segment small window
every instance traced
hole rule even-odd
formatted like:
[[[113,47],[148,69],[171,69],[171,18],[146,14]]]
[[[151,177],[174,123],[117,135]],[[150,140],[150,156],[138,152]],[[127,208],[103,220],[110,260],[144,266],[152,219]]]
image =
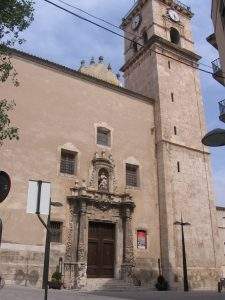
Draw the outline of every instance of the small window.
[[[179,44],[180,42],[180,34],[178,30],[174,28],[171,28],[170,32],[170,36],[171,42],[175,44]]]
[[[126,185],[129,186],[135,187],[139,186],[139,167],[137,165],[127,164],[126,165]]]
[[[221,23],[222,21],[223,28],[225,28],[225,4],[224,0],[221,0],[220,7]]]
[[[174,102],[174,93],[171,93],[171,101]]]
[[[177,128],[178,127],[174,126],[174,135],[177,135]]]
[[[172,62],[168,61],[168,68],[171,69],[171,63]]]
[[[147,249],[147,234],[145,230],[138,230],[137,233],[137,248],[140,249]]]
[[[75,174],[75,169],[76,153],[74,152],[62,149],[61,152],[60,172],[63,173],[72,175]]]
[[[177,172],[180,172],[180,162],[177,162]]]
[[[62,222],[52,221],[50,222],[51,238],[51,242],[58,243],[62,243],[62,224],[63,224]]]
[[[110,146],[111,142],[110,130],[106,129],[107,128],[98,127],[97,130],[97,144],[100,145],[106,146]]]
[[[144,31],[142,35],[142,37],[144,45],[146,45],[148,42],[148,35],[146,31]]]

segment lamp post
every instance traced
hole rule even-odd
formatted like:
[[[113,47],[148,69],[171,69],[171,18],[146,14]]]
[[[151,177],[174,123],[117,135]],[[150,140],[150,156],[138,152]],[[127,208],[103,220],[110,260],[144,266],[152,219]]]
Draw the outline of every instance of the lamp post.
[[[50,226],[51,214],[51,208],[52,206],[57,207],[62,207],[62,204],[58,202],[53,202],[50,200],[49,212],[47,220],[46,231],[46,239],[45,248],[44,263],[43,274],[42,289],[46,290],[45,291],[45,298],[43,299],[47,300],[48,290],[48,286],[49,268],[49,262],[50,252],[51,234]]]
[[[191,225],[191,224],[187,222],[183,222],[183,219],[181,215],[181,221],[178,221],[174,222],[174,225],[178,225],[181,226],[182,240],[182,247],[183,265],[183,277],[184,291],[188,292],[189,290],[188,278],[187,271],[186,253],[185,245],[184,230],[184,226],[188,226]]]

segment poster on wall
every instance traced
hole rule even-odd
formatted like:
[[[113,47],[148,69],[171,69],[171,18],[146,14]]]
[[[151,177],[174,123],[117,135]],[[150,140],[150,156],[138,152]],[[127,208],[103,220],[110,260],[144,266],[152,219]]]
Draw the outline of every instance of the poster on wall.
[[[138,230],[137,233],[137,248],[140,249],[146,249],[147,247],[147,236],[146,231],[142,230]]]

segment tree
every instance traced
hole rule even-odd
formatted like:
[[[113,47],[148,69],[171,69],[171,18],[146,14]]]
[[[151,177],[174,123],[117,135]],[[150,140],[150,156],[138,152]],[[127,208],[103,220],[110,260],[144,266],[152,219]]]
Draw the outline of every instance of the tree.
[[[14,47],[18,44],[22,44],[25,40],[20,38],[20,33],[26,29],[30,25],[33,20],[33,0],[0,0],[0,86],[9,79],[16,86],[20,85],[17,79],[17,74],[11,60],[10,49]],[[13,109],[15,105],[14,101],[8,101],[5,99],[0,99],[0,145],[2,145],[4,139],[19,139],[18,128],[11,125],[10,119],[8,113]]]

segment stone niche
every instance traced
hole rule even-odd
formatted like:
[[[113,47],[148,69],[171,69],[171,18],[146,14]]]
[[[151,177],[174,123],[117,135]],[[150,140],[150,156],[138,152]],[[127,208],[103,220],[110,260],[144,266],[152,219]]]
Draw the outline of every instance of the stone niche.
[[[114,168],[115,168],[114,161],[111,154],[107,155],[104,151],[101,154],[95,153],[92,163],[92,169],[90,177],[87,181],[88,185],[84,180],[80,185],[77,181],[71,189],[71,195],[67,197],[70,211],[70,218],[66,249],[64,268],[64,283],[67,288],[82,288],[86,286],[87,278],[88,250],[88,234],[89,222],[102,222],[114,224],[115,228],[115,250],[114,277],[118,279],[123,279],[130,283],[133,279],[134,269],[133,238],[131,225],[132,213],[135,206],[131,196],[126,193],[122,194],[116,193],[116,182]]]

